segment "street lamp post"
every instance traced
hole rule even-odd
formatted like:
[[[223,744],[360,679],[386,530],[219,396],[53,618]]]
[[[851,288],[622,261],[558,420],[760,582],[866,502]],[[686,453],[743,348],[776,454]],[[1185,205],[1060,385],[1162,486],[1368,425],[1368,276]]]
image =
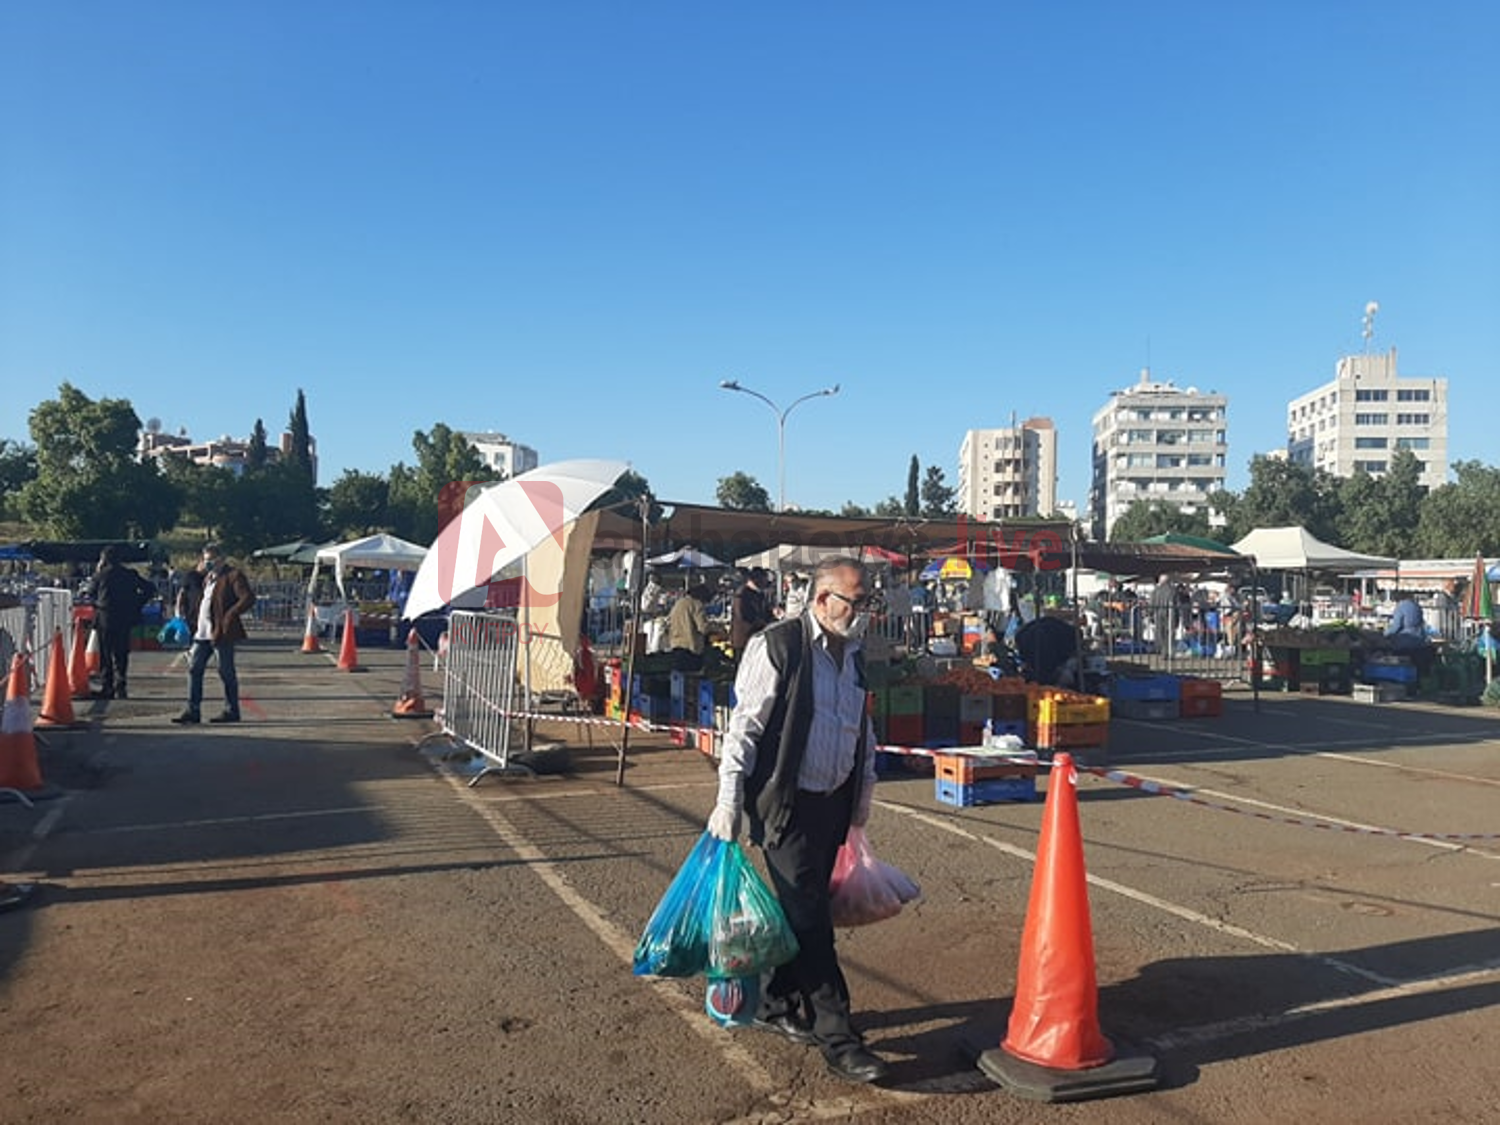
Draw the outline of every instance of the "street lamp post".
[[[766,404],[777,417],[778,445],[778,511],[785,511],[785,428],[787,417],[799,404],[814,398],[836,395],[840,389],[839,384],[806,394],[796,399],[783,409],[767,396],[742,385],[736,380],[722,380],[719,385],[721,389],[750,395]]]

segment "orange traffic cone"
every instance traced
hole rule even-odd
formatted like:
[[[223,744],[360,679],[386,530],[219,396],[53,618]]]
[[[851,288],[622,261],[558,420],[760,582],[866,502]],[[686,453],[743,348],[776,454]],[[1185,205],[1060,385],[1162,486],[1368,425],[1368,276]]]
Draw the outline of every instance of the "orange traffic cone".
[[[101,669],[102,657],[98,630],[91,625],[87,642],[85,658],[85,665],[89,676],[97,675]]]
[[[1022,937],[1016,991],[1007,1034],[999,1050],[985,1051],[978,1059],[979,1070],[1024,1097],[1051,1102],[1078,1100],[1151,1089],[1157,1084],[1155,1058],[1119,1052],[1101,1030],[1097,1014],[1097,987],[1086,873],[1077,803],[1077,776],[1071,755],[1058,753],[1053,760],[1026,919]]]
[[[30,710],[29,689],[30,671],[25,657],[18,652],[13,659],[6,701],[0,714],[0,787],[26,792],[42,789],[43,781],[38,763]]]
[[[421,688],[420,651],[420,637],[413,627],[409,632],[407,644],[408,657],[400,695],[390,714],[397,718],[431,718],[435,713],[426,705]]]
[[[63,654],[63,637],[61,629],[57,627],[49,656],[47,678],[42,708],[36,723],[37,727],[51,729],[72,729],[87,725],[76,720],[71,700],[71,687]]]
[[[340,671],[353,672],[363,671],[358,662],[357,644],[355,638],[354,610],[346,609],[344,614],[343,635],[337,667]]]
[[[69,666],[69,687],[73,699],[87,699],[90,695],[90,686],[86,647],[88,643],[84,634],[88,631],[82,621],[75,620],[72,628],[73,640]]]
[[[319,641],[317,616],[314,605],[309,601],[307,609],[307,615],[305,631],[300,652],[307,654],[321,653],[322,649]]]

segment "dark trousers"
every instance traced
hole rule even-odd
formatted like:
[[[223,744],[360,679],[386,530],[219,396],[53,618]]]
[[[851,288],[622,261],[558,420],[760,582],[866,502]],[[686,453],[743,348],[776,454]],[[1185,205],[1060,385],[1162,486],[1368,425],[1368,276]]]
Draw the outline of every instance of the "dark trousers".
[[[237,674],[234,656],[234,646],[232,642],[213,643],[208,641],[194,640],[190,653],[189,668],[189,689],[188,710],[196,715],[200,712],[203,693],[203,684],[206,667],[210,656],[217,655],[218,672],[224,688],[226,712],[238,716],[240,711]]]
[[[687,649],[675,648],[670,651],[670,665],[672,671],[693,672],[698,672],[702,670],[704,663],[704,658],[702,654],[695,653]]]
[[[831,920],[829,884],[838,850],[844,841],[850,820],[855,779],[826,795],[799,790],[789,826],[777,846],[763,849],[772,885],[800,946],[797,957],[762,979],[762,1018],[811,1010],[814,1034],[825,1055],[832,1057],[862,1041],[851,1026],[848,988],[836,956],[834,927]]]
[[[100,654],[100,669],[102,693],[105,697],[123,696],[126,691],[130,646],[131,626],[116,623],[105,617],[99,624]]]

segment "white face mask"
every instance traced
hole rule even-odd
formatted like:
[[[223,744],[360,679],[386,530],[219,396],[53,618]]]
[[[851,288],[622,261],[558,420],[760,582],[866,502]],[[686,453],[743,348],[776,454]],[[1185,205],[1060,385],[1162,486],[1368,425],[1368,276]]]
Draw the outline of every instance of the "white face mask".
[[[843,635],[848,639],[858,639],[864,636],[870,623],[870,613],[861,611],[853,614],[846,623]]]

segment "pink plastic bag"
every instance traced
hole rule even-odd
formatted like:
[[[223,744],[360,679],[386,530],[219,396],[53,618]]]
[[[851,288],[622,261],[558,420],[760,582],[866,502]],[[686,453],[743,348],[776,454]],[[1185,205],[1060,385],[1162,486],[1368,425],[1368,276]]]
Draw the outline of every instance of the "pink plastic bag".
[[[830,884],[832,920],[836,927],[849,927],[870,924],[893,917],[900,912],[904,904],[921,898],[920,887],[903,871],[875,857],[863,828],[851,827],[837,855]]]

